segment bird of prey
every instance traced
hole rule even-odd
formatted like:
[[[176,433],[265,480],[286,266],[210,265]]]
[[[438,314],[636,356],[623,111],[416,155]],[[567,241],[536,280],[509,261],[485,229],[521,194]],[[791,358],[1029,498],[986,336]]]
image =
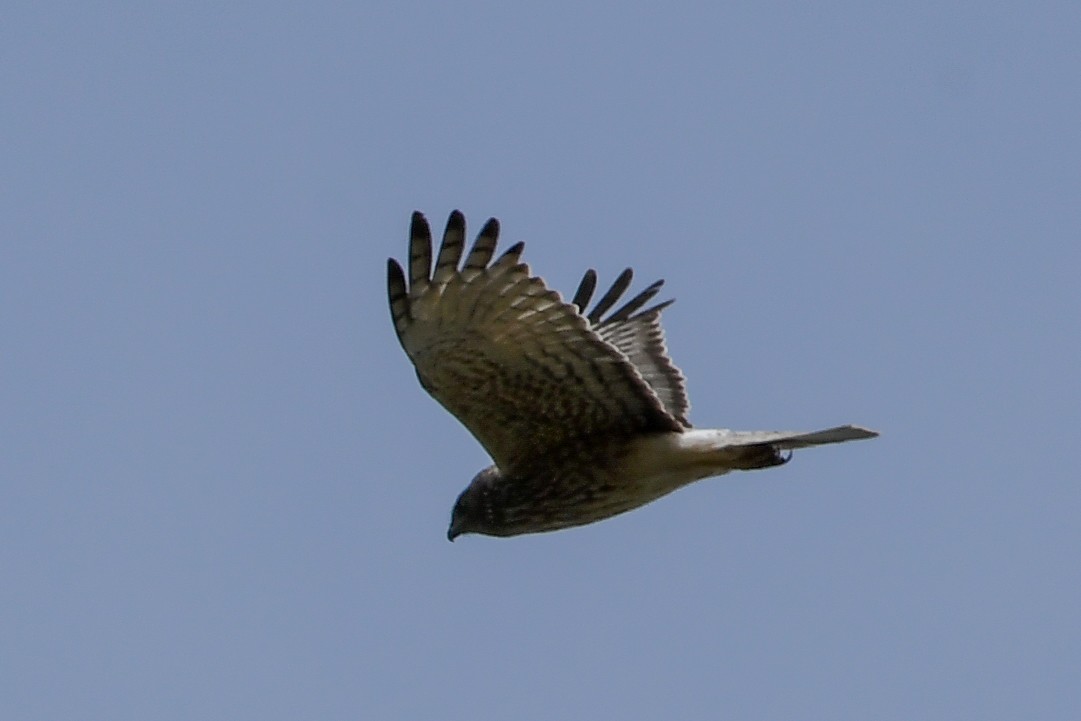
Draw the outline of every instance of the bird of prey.
[[[464,216],[456,210],[450,215],[434,265],[431,229],[421,212],[412,214],[407,275],[396,260],[388,259],[388,294],[393,325],[423,387],[474,434],[495,463],[479,472],[456,500],[447,539],[470,533],[503,536],[552,531],[591,523],[640,507],[692,482],[736,470],[761,469],[786,463],[793,449],[875,437],[877,433],[851,424],[813,432],[741,431],[691,428],[684,378],[668,356],[659,316],[671,300],[642,309],[659,291],[663,281],[656,281],[613,312],[609,312],[632,283],[632,270],[626,269],[593,307],[587,310],[597,284],[596,272],[588,269],[569,304],[519,260],[525,244],[515,244],[493,262],[500,223],[489,218],[462,263],[466,232]]]

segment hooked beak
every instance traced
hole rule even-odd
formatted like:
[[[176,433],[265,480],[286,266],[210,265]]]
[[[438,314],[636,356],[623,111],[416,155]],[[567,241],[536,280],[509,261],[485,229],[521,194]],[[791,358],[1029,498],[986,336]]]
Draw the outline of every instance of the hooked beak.
[[[452,522],[448,530],[447,535],[447,540],[453,542],[460,534],[461,536],[463,532],[459,526]]]

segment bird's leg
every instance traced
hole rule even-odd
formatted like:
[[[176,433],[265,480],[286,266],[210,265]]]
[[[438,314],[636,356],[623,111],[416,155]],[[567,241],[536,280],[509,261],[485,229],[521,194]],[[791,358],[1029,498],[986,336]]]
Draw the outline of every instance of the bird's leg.
[[[735,447],[728,449],[732,457],[732,467],[741,470],[753,470],[782,465],[788,462],[792,456],[791,450],[787,455],[782,455],[778,449],[772,444],[757,444],[741,447]]]

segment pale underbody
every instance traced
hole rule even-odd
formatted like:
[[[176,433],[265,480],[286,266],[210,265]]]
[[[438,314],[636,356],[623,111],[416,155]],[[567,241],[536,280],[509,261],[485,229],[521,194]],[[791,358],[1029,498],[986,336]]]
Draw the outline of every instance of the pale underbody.
[[[763,467],[760,463],[748,466],[745,457],[749,445],[762,442],[752,438],[760,434],[730,431],[726,429],[691,429],[686,431],[642,436],[631,443],[626,456],[618,466],[617,475],[625,486],[639,489],[640,493],[632,495],[638,503],[612,509],[612,515],[624,512],[653,501],[698,480],[723,475],[731,471]],[[771,462],[766,465],[780,465],[780,462]]]
[[[620,468],[620,475],[628,485],[634,485],[650,492],[653,500],[695,481],[727,473],[737,467],[735,452],[746,444],[732,445],[740,434],[724,429],[691,429],[684,432],[647,435],[635,440],[629,447],[627,455]]]
[[[788,459],[781,451],[871,437],[877,434],[858,427],[842,426],[815,432],[733,431],[725,429],[689,429],[685,431],[647,434],[631,440],[591,468],[603,477],[602,482],[588,481],[579,476],[583,466],[579,464],[564,465],[556,461],[547,469],[536,468],[531,477],[542,482],[521,484],[521,479],[503,477],[493,467],[479,475],[478,479],[490,473],[492,500],[499,496],[500,520],[484,527],[452,526],[452,532],[479,532],[495,536],[550,531],[595,522],[638,508],[693,482],[737,470],[754,470],[782,464]],[[547,489],[527,504],[516,503],[513,497],[522,486],[531,488],[541,487]],[[543,522],[531,515],[527,523],[514,512],[517,508],[544,509]]]

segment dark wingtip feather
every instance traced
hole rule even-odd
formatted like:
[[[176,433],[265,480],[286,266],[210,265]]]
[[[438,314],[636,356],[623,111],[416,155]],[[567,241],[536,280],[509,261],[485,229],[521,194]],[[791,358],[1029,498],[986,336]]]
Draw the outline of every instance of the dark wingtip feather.
[[[404,272],[400,264],[394,258],[389,258],[387,266],[387,277],[388,301],[393,323],[396,331],[400,336],[409,318],[408,292]]]
[[[455,210],[450,215],[447,222],[433,273],[433,281],[437,283],[447,283],[456,271],[460,261],[465,241],[465,218],[460,211]]]
[[[498,219],[494,217],[490,217],[485,223],[480,233],[481,236],[489,236],[494,238],[498,237],[500,230],[500,223]]]
[[[389,299],[392,305],[398,298],[398,296],[404,296],[406,292],[406,283],[403,270],[400,264],[393,258],[388,258],[387,265],[387,273],[388,295]]]
[[[593,269],[588,269],[585,273],[573,298],[572,303],[577,307],[580,314],[584,314],[586,308],[596,287],[597,277],[597,272]]]
[[[633,279],[633,270],[627,267],[617,278],[611,287],[587,316],[591,323],[595,324],[599,323],[603,315],[618,301],[620,297],[627,289],[630,285]]]
[[[676,299],[670,299],[649,307],[637,315],[640,316],[644,316],[655,313],[659,313],[674,303]]]
[[[414,211],[411,221],[408,265],[409,271],[410,289],[415,292],[423,290],[427,285],[430,279],[432,254],[430,225],[424,215],[418,211]]]
[[[523,241],[519,241],[507,249],[500,257],[497,263],[501,263],[508,259],[513,259],[513,262],[517,263],[520,256],[524,250],[525,244]]]
[[[466,259],[463,269],[474,273],[483,270],[489,263],[494,253],[498,239],[500,228],[499,221],[495,218],[490,218],[484,225]]]
[[[633,298],[603,321],[604,323],[617,322],[630,319],[635,312],[655,296],[660,290],[664,283],[664,280],[658,280],[649,286]],[[651,312],[658,308],[655,307],[646,312]]]

